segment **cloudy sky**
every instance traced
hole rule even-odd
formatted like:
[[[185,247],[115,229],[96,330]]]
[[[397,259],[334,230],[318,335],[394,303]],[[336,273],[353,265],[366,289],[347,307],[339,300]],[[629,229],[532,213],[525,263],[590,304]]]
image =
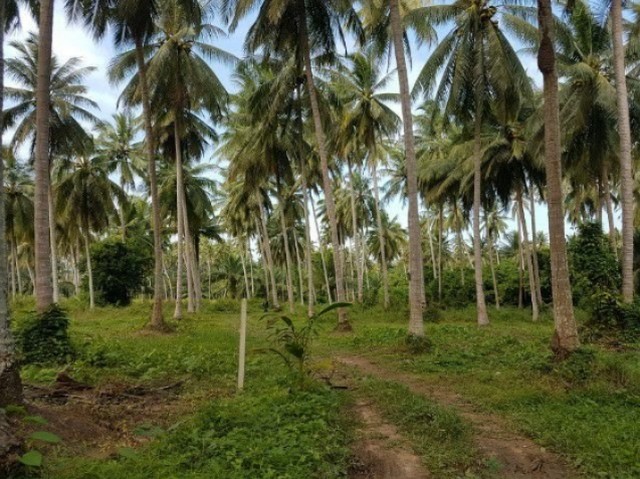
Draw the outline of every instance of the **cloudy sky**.
[[[54,52],[63,62],[72,57],[80,57],[85,65],[96,67],[95,71],[85,80],[91,97],[100,107],[99,116],[106,119],[116,112],[119,86],[110,84],[107,77],[109,63],[116,53],[108,37],[101,42],[97,42],[85,31],[81,25],[70,23],[66,19],[61,2],[57,2],[54,24]],[[237,31],[222,39],[216,40],[217,45],[239,57],[243,56],[243,39],[250,23],[250,19],[241,24]],[[21,40],[30,32],[37,31],[37,27],[31,17],[24,12],[21,16],[22,29],[10,36],[7,40]],[[425,47],[420,49],[414,48],[413,57],[414,68],[410,73],[411,81],[417,76],[418,70],[429,54],[429,49]],[[230,67],[217,64],[215,70],[229,90],[233,90],[234,86],[231,77],[232,72]],[[540,78],[534,58],[525,58],[525,65],[531,77],[539,84]],[[398,203],[389,206],[392,215],[396,215],[402,224],[406,225],[406,210]],[[546,209],[539,208],[538,221],[540,230],[547,232]],[[14,53],[9,46],[6,52],[9,57]],[[395,83],[389,89],[397,91],[398,87]],[[9,78],[6,83],[11,83]]]

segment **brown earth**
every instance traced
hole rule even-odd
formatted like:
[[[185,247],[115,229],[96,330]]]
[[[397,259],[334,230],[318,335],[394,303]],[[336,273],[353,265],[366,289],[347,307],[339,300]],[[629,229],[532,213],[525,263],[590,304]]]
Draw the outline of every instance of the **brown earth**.
[[[366,358],[358,356],[344,356],[337,359],[343,364],[356,368],[361,372],[377,378],[402,384],[409,388],[412,392],[437,401],[442,404],[455,408],[460,415],[471,424],[474,430],[474,442],[479,451],[485,459],[493,459],[501,465],[500,473],[501,477],[512,479],[568,479],[580,477],[578,473],[570,467],[564,459],[540,446],[530,439],[514,431],[498,416],[477,410],[474,406],[457,393],[444,387],[427,384],[419,376],[391,370]],[[401,475],[396,477],[406,477]]]

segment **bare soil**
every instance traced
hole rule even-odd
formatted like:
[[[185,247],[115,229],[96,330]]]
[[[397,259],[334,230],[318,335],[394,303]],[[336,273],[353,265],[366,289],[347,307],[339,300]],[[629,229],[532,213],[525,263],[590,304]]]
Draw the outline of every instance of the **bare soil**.
[[[540,446],[530,439],[514,431],[498,416],[477,410],[473,405],[454,391],[441,386],[436,386],[425,383],[424,379],[416,375],[390,370],[379,364],[361,356],[344,356],[339,358],[340,363],[356,368],[363,373],[380,379],[400,383],[409,388],[412,392],[437,401],[442,404],[455,408],[461,416],[471,424],[474,430],[474,443],[485,459],[492,459],[500,464],[500,477],[511,479],[567,479],[581,477],[578,473],[570,467],[564,459]],[[397,475],[393,477],[415,477]]]

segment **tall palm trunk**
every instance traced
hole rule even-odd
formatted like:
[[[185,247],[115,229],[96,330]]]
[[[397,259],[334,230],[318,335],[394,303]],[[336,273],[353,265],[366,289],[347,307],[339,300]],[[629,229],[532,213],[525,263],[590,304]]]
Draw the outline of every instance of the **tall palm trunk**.
[[[20,404],[22,400],[22,388],[18,363],[15,356],[14,344],[9,323],[9,313],[7,291],[8,287],[7,283],[8,277],[7,244],[4,240],[6,232],[5,210],[6,198],[5,188],[0,187],[0,240],[0,278],[0,408],[12,404]],[[3,124],[4,72],[4,49],[5,3],[3,0],[0,4],[0,125]],[[4,184],[4,162],[0,160],[0,186]]]
[[[184,224],[182,220],[182,212],[181,208],[177,208],[176,216],[177,234],[176,257],[177,261],[176,276],[176,291],[174,315],[174,319],[178,320],[182,319],[182,299],[183,277],[183,272],[184,256],[183,252],[184,234]]]
[[[633,264],[634,211],[634,181],[633,166],[631,154],[631,137],[629,113],[629,105],[626,80],[625,59],[625,50],[623,39],[622,0],[612,0],[611,9],[612,37],[618,113],[618,130],[620,138],[620,171],[622,215],[622,292],[624,301],[629,303],[633,301],[634,291]]]
[[[303,1],[299,7],[299,18],[301,33],[300,43],[304,59],[306,79],[306,86],[308,90],[318,151],[320,159],[326,210],[330,228],[332,241],[336,287],[336,298],[338,302],[344,302],[345,298],[344,281],[344,267],[341,254],[332,185],[329,170],[328,156],[325,141],[325,135],[320,111],[311,58],[310,42],[307,27],[307,14]],[[349,322],[346,308],[338,308],[338,329],[344,331],[352,330]]]
[[[539,318],[538,300],[537,297],[535,279],[535,275],[532,256],[529,246],[529,241],[527,224],[524,212],[523,199],[522,191],[519,187],[516,192],[516,197],[518,217],[522,230],[522,238],[523,252],[526,258],[529,281],[532,310],[532,320],[536,322]]]
[[[241,250],[240,255],[241,263],[243,271],[243,275],[245,286],[245,297],[247,298],[251,298],[249,280],[246,265],[245,256],[245,252]],[[209,268],[210,270],[210,262],[208,262]],[[210,274],[209,272],[209,276],[210,278]]]
[[[423,309],[424,309],[423,258],[419,219],[417,169],[410,93],[400,14],[400,0],[390,0],[390,21],[399,80],[403,120],[406,163],[408,202],[409,252],[410,289],[409,294],[410,317],[408,331],[410,335],[424,336]]]
[[[500,305],[498,285],[496,275],[495,267],[493,257],[493,250],[494,250],[492,234],[488,224],[488,215],[485,209],[486,240],[487,245],[490,268],[492,279],[495,301],[495,305],[496,309],[500,309]]]
[[[433,240],[431,228],[431,224],[427,224],[427,234],[431,260],[432,265],[433,277],[435,279],[437,279],[437,266],[436,262],[435,249],[433,244]]]
[[[52,43],[54,0],[42,0],[40,4],[38,57],[36,97],[36,126],[34,213],[36,280],[36,309],[41,313],[47,310],[54,302],[52,281],[52,273],[48,197],[50,185],[49,137],[50,95]]]
[[[536,216],[535,208],[536,204],[534,187],[531,184],[530,189],[531,222],[532,228],[532,241],[531,246],[533,261],[535,281],[536,283],[536,292],[538,303],[541,307],[543,303],[541,288],[540,272],[538,254]]]
[[[266,223],[266,216],[264,212],[264,208],[260,205],[260,217],[259,221],[263,240],[263,248],[266,256],[269,275],[271,283],[271,290],[273,306],[274,309],[278,310],[280,309],[277,287],[275,277],[274,265],[272,253]]]
[[[299,287],[299,295],[300,303],[303,307],[305,305],[304,286],[303,274],[303,270],[301,258],[299,250],[298,240],[295,228],[292,228],[293,240],[294,247],[296,259],[296,267],[298,275]]]
[[[312,251],[311,230],[309,214],[310,215],[308,203],[308,188],[306,182],[306,177],[302,187],[303,191],[304,212],[305,218],[305,258],[307,274],[307,287],[308,291],[307,306],[308,317],[312,317],[314,315],[315,295],[313,273]]]
[[[616,241],[616,233],[614,213],[613,209],[609,179],[608,169],[603,175],[604,177],[604,183],[605,203],[607,212],[608,226],[608,233],[610,245],[613,252],[617,260],[618,258],[618,253]]]
[[[543,77],[545,140],[545,163],[547,186],[549,227],[551,258],[551,275],[555,331],[552,343],[552,348],[558,357],[565,357],[580,346],[574,315],[567,257],[564,221],[561,163],[560,125],[559,118],[558,85],[553,37],[553,26],[554,18],[550,0],[538,0],[538,21],[541,39],[538,55],[538,65]]]
[[[389,294],[389,288],[388,271],[386,255],[385,236],[383,228],[379,192],[377,164],[374,160],[372,166],[372,172],[374,192],[374,202],[380,249],[381,266],[382,274],[383,298],[383,306],[386,311],[390,305]]]
[[[246,244],[246,249],[248,257],[249,263],[250,278],[251,288],[251,297],[255,297],[255,286],[253,266],[253,258],[251,246],[249,237],[247,237]]]
[[[442,300],[442,288],[443,284],[442,277],[442,261],[443,239],[444,217],[444,205],[440,203],[439,207],[438,234],[438,296],[439,300]]]
[[[331,303],[333,302],[330,284],[326,262],[324,254],[324,243],[322,239],[321,232],[319,227],[318,220],[315,207],[315,203],[313,198],[313,194],[310,195],[312,212],[314,220],[316,230],[318,237],[321,259],[326,288],[328,301]]]
[[[153,303],[150,326],[155,329],[165,329],[162,304],[164,294],[163,271],[162,229],[156,167],[156,148],[155,135],[153,130],[152,115],[147,74],[147,67],[145,62],[143,41],[139,38],[135,42],[136,57],[139,79],[146,139],[145,143],[152,208],[152,217],[154,252],[154,277],[153,286],[154,290]]]
[[[53,294],[53,299],[54,303],[59,303],[59,290],[58,267],[57,242],[57,233],[55,217],[55,207],[53,189],[53,185],[49,184],[48,201],[49,214],[48,218],[49,226],[49,232],[51,256],[52,282]]]
[[[91,260],[90,249],[90,232],[88,224],[88,219],[84,217],[83,222],[83,238],[85,250],[85,256],[87,271],[89,289],[90,309],[94,309],[95,305],[95,300],[93,278],[92,264]]]
[[[7,256],[8,268],[10,265],[11,289],[11,297],[15,298],[17,294],[16,266],[17,262],[16,261],[14,244],[13,240],[10,244],[9,242],[11,253],[9,257],[9,252],[7,252]]]
[[[362,249],[361,240],[359,232],[356,205],[353,171],[351,161],[347,160],[349,175],[349,188],[352,223],[352,230],[354,241],[355,254],[358,258],[356,262],[357,298],[357,302],[361,304],[363,301],[363,278],[364,276],[362,264],[360,260]]]
[[[20,271],[19,258],[17,238],[14,230],[12,233],[12,239],[11,243],[13,248],[12,254],[14,262],[14,270],[16,274],[17,289],[17,293],[21,295],[23,292],[23,288],[21,276]]]
[[[482,41],[481,45],[478,49],[477,69],[475,82],[475,97],[474,140],[474,164],[473,187],[473,238],[474,260],[474,272],[476,296],[477,314],[477,322],[479,326],[484,326],[489,324],[489,319],[487,313],[483,282],[483,266],[482,249],[480,231],[480,219],[482,195],[482,137],[481,139],[484,101],[482,78],[483,68],[483,60]]]
[[[292,314],[295,310],[295,302],[293,288],[292,270],[293,268],[290,248],[287,231],[286,221],[284,213],[284,202],[281,195],[280,198],[280,206],[279,211],[281,231],[284,245],[285,255],[287,297],[290,311]]]
[[[121,231],[122,239],[123,241],[126,240],[126,222],[124,204],[124,202],[121,198],[119,201],[119,215]],[[121,174],[120,183],[121,190],[125,192],[126,186],[123,176]]]

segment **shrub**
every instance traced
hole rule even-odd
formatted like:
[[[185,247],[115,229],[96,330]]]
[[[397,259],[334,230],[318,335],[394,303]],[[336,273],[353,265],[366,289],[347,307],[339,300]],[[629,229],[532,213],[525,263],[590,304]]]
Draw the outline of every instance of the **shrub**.
[[[632,341],[637,340],[640,336],[640,303],[627,304],[623,302],[614,294],[607,292],[598,292],[589,299],[591,314],[585,325],[588,337],[591,339],[600,339],[611,336],[623,340]]]
[[[40,315],[34,313],[28,317],[16,328],[16,342],[23,363],[29,364],[38,363],[66,363],[74,356],[74,350],[68,334],[69,320],[65,312],[55,304],[44,313]]]
[[[145,276],[151,267],[152,261],[151,252],[148,245],[144,244],[140,239],[133,238],[124,242],[118,239],[108,239],[93,245],[91,251],[93,266],[94,281],[99,303],[120,306],[128,306],[135,292],[142,288]]]

